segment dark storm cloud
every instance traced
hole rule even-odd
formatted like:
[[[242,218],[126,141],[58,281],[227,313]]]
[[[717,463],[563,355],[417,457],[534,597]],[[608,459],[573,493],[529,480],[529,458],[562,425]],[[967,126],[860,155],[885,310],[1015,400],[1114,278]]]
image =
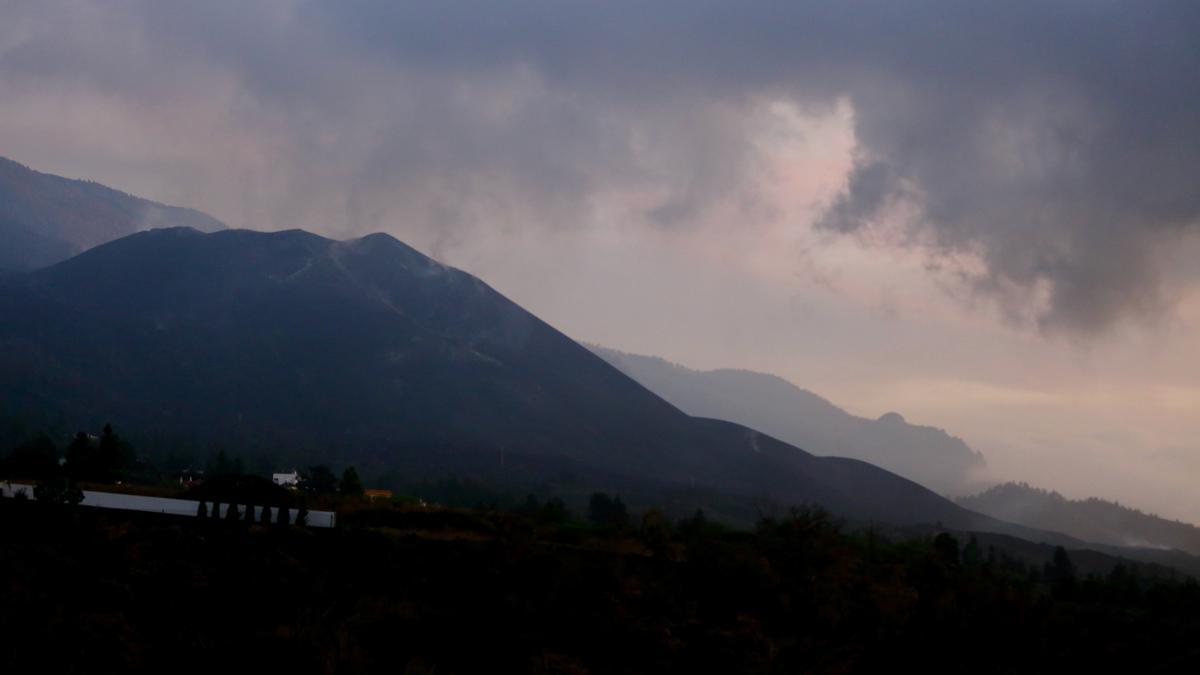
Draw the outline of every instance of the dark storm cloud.
[[[92,94],[140,101],[201,99],[215,81],[233,82],[228,123],[271,140],[262,147],[293,185],[287,220],[337,201],[347,231],[375,229],[398,217],[449,234],[480,226],[575,226],[599,194],[644,188],[656,195],[643,214],[647,227],[685,227],[721,200],[757,200],[763,180],[750,119],[765,102],[782,99],[812,111],[830,110],[840,97],[852,104],[858,157],[846,189],[817,225],[846,234],[876,227],[901,205],[903,232],[937,252],[977,254],[984,266],[970,278],[973,286],[1054,330],[1096,332],[1123,318],[1153,315],[1170,301],[1160,250],[1197,228],[1200,202],[1200,4],[1192,2],[897,3],[569,2],[441,2],[12,4],[0,29],[0,83],[7,95],[37,96],[57,87],[87,86]]]

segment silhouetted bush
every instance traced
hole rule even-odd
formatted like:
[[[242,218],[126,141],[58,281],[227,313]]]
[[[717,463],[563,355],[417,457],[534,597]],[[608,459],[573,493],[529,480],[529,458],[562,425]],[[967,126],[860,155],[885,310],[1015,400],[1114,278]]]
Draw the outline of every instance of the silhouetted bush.
[[[6,457],[0,461],[0,473],[7,478],[41,480],[55,477],[60,471],[58,450],[48,435],[42,433],[19,445]]]
[[[40,503],[54,505],[77,505],[84,500],[83,492],[73,481],[63,475],[54,478],[43,480],[34,487],[34,498]]]
[[[337,492],[338,483],[335,476],[328,466],[322,465],[317,465],[301,471],[300,490],[315,494],[333,494]]]
[[[351,466],[345,469],[339,486],[339,493],[344,496],[349,497],[361,497],[364,493],[364,487],[355,468]]]
[[[628,524],[629,519],[626,507],[619,497],[613,498],[606,493],[593,493],[589,501],[589,520],[595,525],[609,527],[623,527]]]

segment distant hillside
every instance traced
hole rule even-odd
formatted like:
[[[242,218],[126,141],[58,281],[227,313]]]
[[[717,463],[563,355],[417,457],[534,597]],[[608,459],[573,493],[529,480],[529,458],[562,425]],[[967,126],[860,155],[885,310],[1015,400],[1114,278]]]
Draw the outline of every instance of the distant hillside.
[[[958,503],[969,509],[1008,521],[1036,528],[1054,530],[1086,541],[1130,547],[1176,549],[1200,556],[1200,528],[1183,522],[1166,519],[1113,502],[1095,498],[1070,500],[1055,492],[1035,488],[1025,483],[1005,483],[977,495],[959,499]]]
[[[593,351],[630,377],[690,415],[723,419],[754,428],[818,455],[848,457],[870,462],[906,477],[944,494],[966,494],[981,487],[975,477],[985,466],[984,457],[961,440],[937,428],[908,424],[898,413],[888,413],[875,420],[853,416],[823,398],[774,375],[742,370],[697,371],[654,357],[629,354],[594,346]]]
[[[133,196],[90,181],[68,179],[36,171],[0,156],[0,270],[31,270],[58,262],[97,245],[143,230],[184,225],[206,232],[225,229],[225,225],[210,216],[195,210],[170,206]]]

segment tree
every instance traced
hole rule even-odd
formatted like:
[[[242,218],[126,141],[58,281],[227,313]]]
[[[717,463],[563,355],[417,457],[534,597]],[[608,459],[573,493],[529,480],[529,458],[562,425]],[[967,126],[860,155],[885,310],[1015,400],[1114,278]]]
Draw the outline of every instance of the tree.
[[[517,510],[517,512],[527,516],[536,516],[539,512],[541,508],[541,503],[536,496],[530,493],[526,497],[524,501]]]
[[[14,478],[27,478],[37,480],[47,479],[57,474],[61,470],[58,462],[59,454],[54,442],[45,433],[41,433],[17,446],[8,457],[3,460],[3,470],[7,477]]]
[[[589,520],[596,525],[606,527],[622,527],[628,524],[629,519],[626,507],[619,497],[613,498],[606,494],[597,492],[592,495],[589,502]]]
[[[96,479],[107,481],[112,481],[125,469],[133,464],[133,455],[132,451],[113,430],[111,424],[105,424],[96,449],[94,470]]]
[[[297,526],[307,526],[308,522],[308,510],[306,501],[302,499],[299,508],[295,523]]]
[[[278,507],[276,522],[277,525],[289,525],[289,515],[290,517],[289,509],[285,506]]]
[[[254,511],[254,507],[251,503],[247,503],[245,512],[244,517],[245,521],[251,523],[255,522]]]
[[[364,493],[364,487],[354,466],[349,466],[344,470],[341,482],[339,486],[339,491],[343,496],[352,497],[361,497]]]
[[[543,522],[550,524],[562,524],[567,522],[570,518],[570,513],[562,499],[557,497],[549,498],[541,507],[537,517]]]
[[[1058,545],[1055,549],[1052,560],[1046,567],[1045,574],[1046,579],[1053,583],[1057,583],[1066,582],[1074,579],[1075,575],[1075,568],[1065,548]]]
[[[661,509],[651,508],[642,515],[641,532],[643,539],[653,552],[660,555],[666,551],[673,537],[673,530],[672,523]]]
[[[239,520],[239,513],[237,505],[235,502],[230,502],[227,509],[225,516],[225,521],[235,521]]]
[[[100,437],[92,436],[83,430],[75,434],[66,451],[66,470],[72,479],[87,481],[110,482],[116,479],[122,471],[133,464],[133,452],[114,431],[111,425],[105,425]]]
[[[267,505],[263,505],[260,517],[260,524],[265,525],[270,525],[272,521],[271,516],[271,507]]]
[[[220,502],[213,500],[212,508],[210,516],[212,519],[216,519],[220,518]]]
[[[702,531],[708,527],[708,520],[702,508],[697,508],[694,514],[689,518],[681,520],[679,524],[679,529],[687,531]]]
[[[982,560],[982,553],[977,538],[972,534],[967,544],[963,549],[962,554],[962,561],[965,566],[971,567],[980,564]]]
[[[92,447],[92,438],[85,431],[78,431],[66,449],[66,469],[70,476],[78,480],[87,480],[93,477],[95,469],[94,451]]]
[[[950,566],[958,566],[960,561],[960,556],[958,540],[947,532],[941,532],[933,539],[933,548],[936,556],[946,564]]]
[[[201,500],[198,504],[198,507],[196,516],[199,518],[208,518],[208,513],[207,506],[205,501]]]
[[[337,480],[335,476],[328,466],[324,465],[311,466],[307,471],[302,472],[301,476],[300,487],[307,492],[318,494],[331,494],[337,492]]]

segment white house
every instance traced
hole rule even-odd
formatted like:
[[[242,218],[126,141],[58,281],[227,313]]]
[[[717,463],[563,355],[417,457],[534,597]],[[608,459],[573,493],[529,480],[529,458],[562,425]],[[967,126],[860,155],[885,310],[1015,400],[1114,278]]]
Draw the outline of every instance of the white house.
[[[272,476],[272,481],[277,485],[288,487],[292,487],[297,486],[300,478],[298,472],[294,471],[289,473],[274,473]]]

